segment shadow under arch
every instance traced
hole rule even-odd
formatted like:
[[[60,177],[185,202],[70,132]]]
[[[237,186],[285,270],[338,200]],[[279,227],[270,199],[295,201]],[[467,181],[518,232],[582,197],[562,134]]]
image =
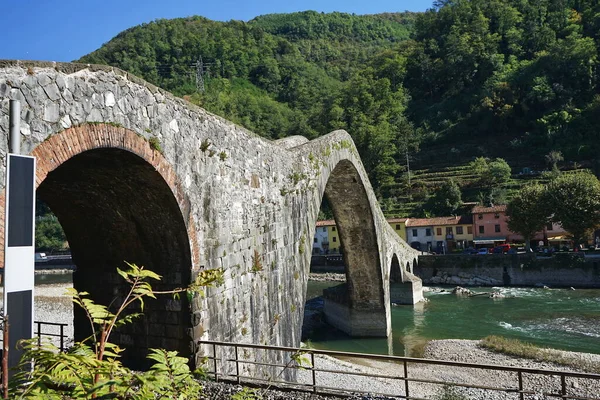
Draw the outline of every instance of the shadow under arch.
[[[326,304],[326,314],[331,323],[352,336],[386,336],[387,328],[386,314],[384,302],[384,289],[376,229],[370,202],[361,176],[350,160],[340,160],[329,176],[324,192],[333,212],[343,252],[343,257],[346,268],[346,284],[325,294]],[[330,318],[337,318],[338,322],[332,322]],[[365,318],[363,324],[358,320]]]
[[[156,290],[167,290],[188,285],[191,279],[192,264],[189,238],[180,206],[171,188],[156,167],[140,156],[123,148],[103,147],[83,151],[69,157],[41,178],[36,195],[51,208],[65,231],[77,269],[73,276],[74,286],[78,291],[88,291],[95,302],[107,305],[126,294],[129,287],[116,272],[116,268],[125,268],[124,261],[137,264],[162,275],[162,281],[151,283]],[[110,340],[127,349],[121,358],[124,364],[133,368],[147,368],[147,348],[159,347],[177,351],[184,357],[191,355],[189,331],[191,324],[188,300],[183,296],[179,301],[169,297],[145,302],[144,315],[133,323],[116,331]],[[75,339],[80,340],[90,335],[89,324],[82,311],[75,311],[74,318]]]
[[[399,260],[396,254],[394,254],[391,261],[390,276],[390,284],[401,283],[402,283],[403,279],[403,275],[400,264]]]

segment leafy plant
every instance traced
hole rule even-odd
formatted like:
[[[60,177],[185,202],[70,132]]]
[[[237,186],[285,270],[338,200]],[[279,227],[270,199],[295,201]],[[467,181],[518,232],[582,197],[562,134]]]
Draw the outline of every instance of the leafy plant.
[[[239,391],[231,395],[231,400],[258,400],[263,399],[263,397],[259,392],[257,389],[253,389],[246,387],[244,387]]]
[[[148,141],[149,144],[152,149],[158,151],[158,152],[162,152],[162,149],[158,138],[156,137],[151,137]]]
[[[252,257],[252,266],[251,271],[255,273],[263,270],[262,259],[262,258],[258,251],[255,249],[253,254]]]
[[[187,364],[188,360],[178,356],[177,352],[158,349],[150,349],[149,359],[154,361],[154,365],[147,372],[134,372],[123,366],[118,359],[123,349],[109,341],[111,334],[115,328],[129,323],[142,313],[126,313],[128,306],[138,302],[143,312],[145,298],[154,298],[160,294],[168,294],[177,295],[183,292],[203,294],[203,287],[218,285],[223,282],[223,270],[203,270],[189,288],[179,288],[167,291],[154,291],[148,280],[161,280],[159,275],[136,265],[127,263],[128,269],[124,270],[117,269],[118,274],[130,284],[129,292],[113,313],[108,307],[94,302],[87,292],[78,292],[73,289],[68,290],[74,302],[83,309],[87,316],[92,332],[91,336],[75,345],[66,352],[60,352],[57,347],[49,343],[44,343],[40,346],[33,340],[24,342],[24,353],[19,366],[19,371],[11,382],[11,396],[25,399],[62,399],[69,398],[132,399],[145,400],[166,398],[179,399],[198,397],[201,391],[201,385],[194,380]]]

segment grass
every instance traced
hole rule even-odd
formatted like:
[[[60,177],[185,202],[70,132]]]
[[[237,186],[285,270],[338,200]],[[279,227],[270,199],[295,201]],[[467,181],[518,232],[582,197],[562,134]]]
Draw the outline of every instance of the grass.
[[[580,370],[593,373],[600,373],[600,364],[589,361],[567,356],[563,353],[554,349],[542,348],[532,344],[515,339],[510,339],[494,335],[485,337],[481,340],[480,345],[484,348],[495,352],[523,358],[531,359],[542,362],[549,362],[574,368]]]

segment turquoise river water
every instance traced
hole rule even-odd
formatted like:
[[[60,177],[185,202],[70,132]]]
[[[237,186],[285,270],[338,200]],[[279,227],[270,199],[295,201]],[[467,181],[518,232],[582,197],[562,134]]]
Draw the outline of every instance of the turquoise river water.
[[[388,339],[351,338],[337,331],[325,330],[314,333],[310,339],[313,348],[405,356],[412,355],[430,339],[479,339],[489,335],[497,335],[522,340],[545,347],[600,354],[600,289],[585,289],[575,290],[507,287],[494,289],[504,294],[507,298],[493,299],[486,296],[468,297],[458,296],[448,293],[424,293],[429,302],[410,306],[392,306],[392,337]],[[309,282],[308,298],[319,296],[323,289],[334,284],[327,282]],[[469,288],[476,292],[487,292],[492,288]]]

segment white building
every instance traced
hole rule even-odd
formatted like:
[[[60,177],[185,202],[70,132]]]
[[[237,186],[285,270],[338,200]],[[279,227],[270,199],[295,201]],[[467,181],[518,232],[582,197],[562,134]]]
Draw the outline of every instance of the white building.
[[[315,235],[313,239],[312,254],[326,254],[329,249],[329,229],[335,226],[335,220],[327,220],[325,221],[317,221],[316,226]]]
[[[406,222],[407,243],[412,247],[418,250],[425,251],[431,251],[434,247],[434,237],[433,226],[430,219],[423,218],[419,219],[410,218]]]

